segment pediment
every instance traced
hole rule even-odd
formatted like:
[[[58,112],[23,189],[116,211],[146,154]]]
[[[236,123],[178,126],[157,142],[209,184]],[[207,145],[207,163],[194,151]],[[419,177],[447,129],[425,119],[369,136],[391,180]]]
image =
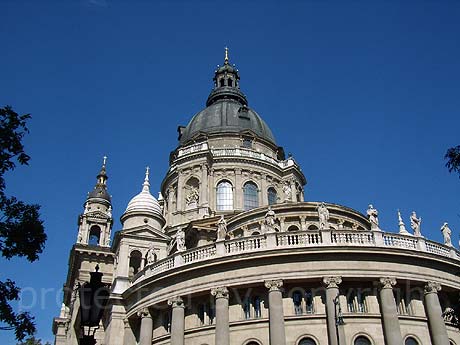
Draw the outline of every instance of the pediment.
[[[171,240],[171,237],[170,237],[162,232],[149,226],[150,225],[144,225],[146,226],[141,226],[133,228],[120,231],[120,237],[124,237],[126,236],[131,237],[135,237],[156,239]]]

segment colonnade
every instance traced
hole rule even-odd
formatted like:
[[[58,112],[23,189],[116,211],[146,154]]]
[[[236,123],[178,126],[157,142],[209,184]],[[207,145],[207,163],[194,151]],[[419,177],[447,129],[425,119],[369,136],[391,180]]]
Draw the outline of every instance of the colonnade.
[[[397,282],[395,278],[382,276],[379,280],[379,295],[383,329],[386,345],[402,345],[403,341],[393,289]],[[431,337],[431,344],[436,345],[443,345],[450,344],[439,300],[438,293],[441,289],[441,284],[430,281],[425,284],[424,293],[425,310]],[[286,345],[282,291],[283,282],[281,279],[265,281],[265,286],[268,290],[269,318],[269,335],[270,345]],[[337,307],[337,296],[339,296],[339,286],[343,280],[338,276],[323,277],[323,283],[326,289],[326,314],[329,345],[341,345],[345,343],[339,330],[340,325]],[[224,286],[212,289],[211,293],[215,298],[215,314],[216,318],[215,345],[230,345],[229,308],[229,290]],[[178,296],[167,300],[172,309],[171,326],[171,345],[184,345],[185,317],[185,306],[182,298]],[[152,317],[148,309],[144,308],[137,313],[141,320],[139,345],[152,345],[153,326]]]

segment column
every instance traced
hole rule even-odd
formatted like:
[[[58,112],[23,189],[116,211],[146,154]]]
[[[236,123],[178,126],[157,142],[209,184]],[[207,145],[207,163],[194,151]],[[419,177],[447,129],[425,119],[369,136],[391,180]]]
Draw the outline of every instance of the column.
[[[268,195],[267,180],[267,176],[266,174],[262,174],[262,177],[260,181],[260,188],[261,198],[261,202],[260,206],[265,205],[263,206],[268,205]]]
[[[184,310],[185,308],[184,303],[182,298],[178,296],[168,300],[168,304],[172,306],[171,331],[171,340],[170,345],[184,345],[185,316]]]
[[[126,345],[136,344],[136,339],[131,327],[128,317],[123,320],[124,324],[124,333],[123,344]],[[111,343],[106,343],[109,344]]]
[[[283,305],[281,288],[283,285],[283,280],[269,280],[265,282],[265,287],[269,290],[268,294],[269,304],[269,340],[270,345],[285,345],[286,343],[284,320]]]
[[[338,336],[336,320],[336,310],[335,299],[339,294],[339,290],[338,286],[342,281],[341,277],[337,276],[332,276],[328,277],[324,277],[323,282],[326,287],[326,306],[327,326],[329,345],[339,345]]]
[[[449,344],[449,340],[439,300],[438,293],[441,289],[441,285],[439,283],[430,281],[425,286],[424,292],[425,302],[425,309],[428,321],[432,345],[440,345]]]
[[[230,345],[229,326],[229,293],[227,287],[219,287],[211,290],[211,294],[215,297],[216,319],[215,338],[215,344],[222,345]]]
[[[240,169],[235,169],[235,180],[233,196],[234,198],[234,209],[237,210],[243,210],[243,189],[241,184],[242,182],[242,170]]]
[[[396,303],[393,292],[393,287],[396,283],[396,279],[389,277],[381,277],[380,280],[380,289],[379,293],[380,299],[380,308],[383,321],[383,328],[385,339],[385,343],[388,345],[396,345],[403,344],[403,342],[398,316]]]
[[[295,179],[291,179],[290,183],[291,193],[291,201],[293,202],[297,202],[297,192],[295,183]]]
[[[201,175],[200,196],[200,206],[204,207],[208,207],[209,205],[208,192],[209,192],[208,187],[208,167],[206,164],[202,164],[201,167]]]
[[[137,313],[137,314],[141,319],[140,332],[139,345],[151,345],[152,343],[153,329],[153,321],[148,309],[147,308],[143,308],[142,310]]]
[[[184,200],[183,193],[185,180],[184,182],[184,174],[183,170],[179,170],[178,173],[177,191],[176,206],[176,211],[183,211]]]

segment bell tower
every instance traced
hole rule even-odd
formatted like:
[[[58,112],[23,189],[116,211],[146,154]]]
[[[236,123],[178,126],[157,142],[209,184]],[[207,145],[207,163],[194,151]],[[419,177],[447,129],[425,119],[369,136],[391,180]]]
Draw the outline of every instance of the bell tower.
[[[103,157],[103,163],[100,171],[97,177],[97,181],[93,190],[88,193],[87,199],[84,205],[84,212],[79,216],[78,223],[78,232],[77,243],[85,245],[90,245],[104,247],[109,247],[110,243],[111,231],[113,223],[111,197],[107,190],[107,183],[108,177],[106,173],[106,167],[107,157]]]

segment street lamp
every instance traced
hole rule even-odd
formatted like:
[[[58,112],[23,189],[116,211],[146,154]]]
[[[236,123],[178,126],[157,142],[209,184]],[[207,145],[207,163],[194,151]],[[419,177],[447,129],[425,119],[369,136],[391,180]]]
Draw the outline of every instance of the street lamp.
[[[80,345],[95,345],[96,341],[94,338],[95,331],[99,328],[99,324],[108,301],[109,295],[109,290],[107,284],[102,283],[102,278],[103,274],[99,272],[99,267],[97,264],[94,272],[90,272],[90,282],[86,282],[79,288],[80,306],[80,326],[83,332],[83,336],[80,340]],[[87,333],[85,335],[85,328],[87,329]]]
[[[337,340],[337,344],[341,345],[340,339],[340,335],[339,326],[343,326],[345,323],[343,317],[343,315],[339,299],[339,294],[334,298],[333,302],[335,307],[335,318],[336,330]]]

